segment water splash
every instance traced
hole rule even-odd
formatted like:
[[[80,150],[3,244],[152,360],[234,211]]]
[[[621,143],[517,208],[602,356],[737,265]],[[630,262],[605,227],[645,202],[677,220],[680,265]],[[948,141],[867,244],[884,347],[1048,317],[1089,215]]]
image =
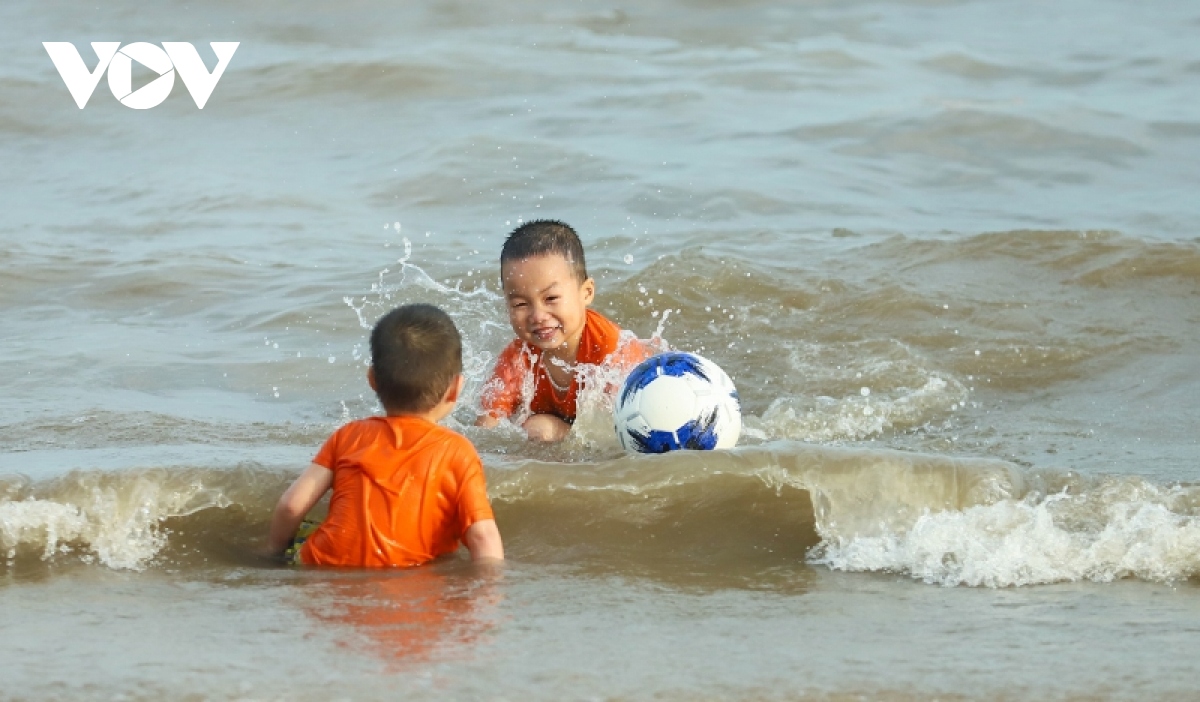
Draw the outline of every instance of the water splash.
[[[930,375],[921,386],[914,388],[900,387],[887,391],[861,392],[841,398],[826,397],[783,397],[773,400],[760,417],[748,419],[747,423],[762,439],[792,439],[821,442],[860,440],[881,435],[890,430],[906,430],[921,426],[953,411],[966,402],[969,396],[968,390],[957,380]]]
[[[1200,518],[1179,506],[1195,499],[1195,488],[1163,489],[1141,482],[1135,491],[1114,491],[1103,486],[1078,494],[1031,494],[1022,499],[975,505],[962,510],[926,511],[908,529],[872,534],[842,534],[830,528],[810,561],[839,570],[901,572],[930,584],[1005,587],[1085,580],[1104,583],[1128,577],[1167,583],[1200,573]]]
[[[43,560],[74,554],[115,569],[142,570],[160,551],[168,539],[161,526],[164,519],[188,515],[204,509],[228,507],[232,502],[222,490],[206,486],[202,480],[188,474],[157,470],[117,473],[73,472],[18,499],[0,502],[0,551],[10,563],[24,552],[35,553]]]

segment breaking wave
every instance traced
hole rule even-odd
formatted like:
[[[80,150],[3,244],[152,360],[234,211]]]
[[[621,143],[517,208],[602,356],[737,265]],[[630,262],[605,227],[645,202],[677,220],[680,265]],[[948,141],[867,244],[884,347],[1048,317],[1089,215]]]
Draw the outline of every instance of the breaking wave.
[[[1129,577],[1162,583],[1187,578],[1200,573],[1200,490],[1193,486],[1159,486],[1139,478],[1084,478],[1074,474],[1041,474],[998,460],[956,458],[887,450],[835,448],[781,441],[724,452],[689,452],[578,463],[488,458],[490,491],[512,560],[628,573],[719,573],[745,587],[770,587],[773,572],[809,567],[902,573],[931,584],[1000,587],[1075,581],[1107,582]],[[231,469],[154,469],[116,472],[78,471],[39,484],[15,476],[0,482],[0,563],[11,571],[85,563],[119,569],[188,568],[252,562],[274,503],[293,474],[245,464]]]

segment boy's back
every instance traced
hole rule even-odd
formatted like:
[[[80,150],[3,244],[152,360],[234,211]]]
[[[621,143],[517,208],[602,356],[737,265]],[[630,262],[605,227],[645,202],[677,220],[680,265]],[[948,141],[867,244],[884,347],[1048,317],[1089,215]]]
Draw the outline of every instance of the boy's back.
[[[305,542],[298,555],[305,564],[368,567],[413,566],[457,550],[460,541],[470,550],[472,560],[503,560],[503,544],[486,493],[485,478],[479,456],[466,438],[436,424],[450,415],[464,387],[461,337],[451,318],[441,309],[425,304],[410,304],[393,309],[376,323],[370,338],[372,361],[366,376],[388,416],[362,419],[343,426],[326,441],[312,463],[280,497],[272,517],[265,548],[268,554],[283,555],[302,520],[324,494],[333,489],[328,518]]]
[[[460,537],[475,522],[494,518],[487,496],[483,469],[478,455],[467,438],[417,416],[370,417],[347,424],[332,435],[313,461],[333,471],[332,493],[328,517],[301,548],[300,558],[305,564],[376,567],[417,565],[457,549]]]

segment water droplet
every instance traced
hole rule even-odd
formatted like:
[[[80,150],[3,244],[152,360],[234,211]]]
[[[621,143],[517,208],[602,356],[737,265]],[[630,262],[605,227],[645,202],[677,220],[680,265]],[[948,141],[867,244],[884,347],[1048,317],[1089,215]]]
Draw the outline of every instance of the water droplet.
[[[868,387],[863,386],[860,390],[860,394],[864,397],[866,397],[870,395],[871,391],[869,387]]]
[[[328,363],[332,364],[336,362],[336,357],[334,356],[329,356],[328,359]]]
[[[630,254],[626,254],[623,258],[624,263],[628,264],[632,264],[633,260],[634,260],[632,255]]]

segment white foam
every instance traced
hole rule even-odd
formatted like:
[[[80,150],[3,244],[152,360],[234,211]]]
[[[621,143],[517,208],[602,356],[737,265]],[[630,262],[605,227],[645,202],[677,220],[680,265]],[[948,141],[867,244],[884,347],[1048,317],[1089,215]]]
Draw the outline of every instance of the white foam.
[[[76,506],[32,499],[24,501],[0,503],[0,548],[9,560],[15,558],[19,546],[31,545],[42,548],[42,559],[52,558],[61,545],[79,538],[87,526],[87,521]]]
[[[113,474],[75,474],[50,496],[0,502],[0,550],[10,562],[24,549],[39,551],[42,560],[49,560],[61,554],[77,553],[115,569],[142,570],[160,551],[168,540],[159,525],[166,518],[187,515],[206,508],[227,506],[230,502],[221,492],[205,488],[198,480],[186,486],[165,486],[160,472]]]
[[[1100,490],[1081,495],[1028,496],[1022,500],[1006,500],[955,511],[926,512],[907,531],[864,535],[821,534],[824,539],[811,560],[838,570],[903,572],[924,581],[948,586],[958,585],[1000,587],[1086,580],[1105,582],[1130,576],[1165,583],[1200,573],[1200,517],[1171,511],[1171,504],[1181,501],[1182,487],[1167,492],[1143,485],[1141,498],[1111,500]]]
[[[820,442],[859,440],[877,436],[890,429],[904,429],[922,425],[941,416],[966,400],[968,393],[961,383],[931,375],[916,389],[899,388],[889,393],[867,390],[842,398],[819,397],[811,398],[779,398],[772,402],[759,418],[749,420],[753,428],[769,439],[784,439]]]

